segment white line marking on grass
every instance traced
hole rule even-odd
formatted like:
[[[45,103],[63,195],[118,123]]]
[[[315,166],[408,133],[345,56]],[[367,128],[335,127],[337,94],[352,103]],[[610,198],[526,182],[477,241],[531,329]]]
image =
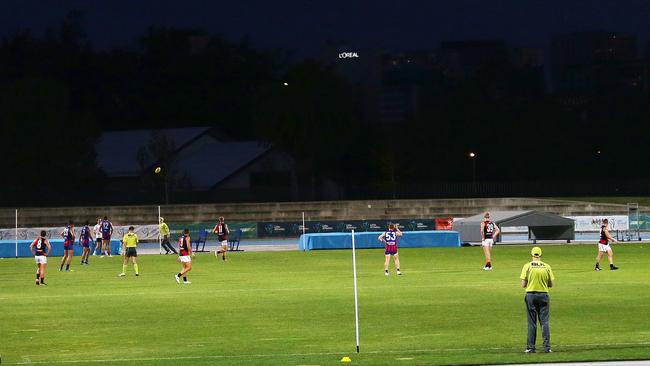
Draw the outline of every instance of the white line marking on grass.
[[[286,337],[284,338],[261,338],[258,340],[263,341],[278,341],[295,340],[307,340],[307,338],[297,337]]]
[[[253,358],[288,357],[323,356],[342,355],[348,352],[318,352],[296,353],[279,353],[257,354],[224,355],[202,356],[181,356],[159,357],[126,358],[110,359],[62,360],[57,360],[21,362],[7,362],[6,365],[45,364],[66,364],[89,363],[107,363],[149,361],[199,360],[206,359],[220,359]],[[429,349],[401,350],[382,350],[361,352],[364,354],[389,354],[394,355],[420,353],[420,354],[431,353],[460,352],[506,351],[512,351],[521,352],[520,347],[487,347],[485,348],[451,348]],[[649,346],[650,342],[636,342],[634,343],[581,344],[561,345],[557,345],[558,348],[574,348],[597,347],[601,349],[631,346]]]
[[[396,358],[396,360],[401,361],[413,360],[415,358],[409,357],[399,357],[401,358]]]
[[[424,334],[412,335],[408,335],[397,337],[400,338],[417,338],[429,336],[439,336],[442,334],[438,333],[432,333],[430,334]]]

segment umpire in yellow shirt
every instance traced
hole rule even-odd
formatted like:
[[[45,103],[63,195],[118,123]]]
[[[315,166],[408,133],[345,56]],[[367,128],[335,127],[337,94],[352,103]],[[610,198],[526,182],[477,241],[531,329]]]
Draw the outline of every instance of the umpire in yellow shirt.
[[[176,250],[174,248],[170,243],[169,239],[170,235],[170,230],[168,226],[164,221],[164,218],[160,216],[159,221],[159,226],[161,238],[161,247],[167,252],[164,254],[169,254],[173,252],[174,254],[178,254]]]
[[[122,240],[122,247],[123,263],[122,272],[117,276],[124,277],[128,262],[129,258],[132,260],[136,276],[139,276],[139,271],[137,261],[137,250],[136,250],[139,240],[137,236],[134,231],[134,227],[130,225],[128,232],[124,236]]]
[[[525,302],[527,310],[528,329],[526,353],[536,353],[535,347],[537,331],[537,323],[538,319],[542,328],[543,346],[543,351],[547,353],[551,352],[550,339],[549,315],[550,299],[548,293],[550,286],[551,288],[555,279],[551,266],[541,261],[542,251],[540,247],[534,247],[531,251],[532,261],[523,266],[520,277],[522,286],[526,291]]]

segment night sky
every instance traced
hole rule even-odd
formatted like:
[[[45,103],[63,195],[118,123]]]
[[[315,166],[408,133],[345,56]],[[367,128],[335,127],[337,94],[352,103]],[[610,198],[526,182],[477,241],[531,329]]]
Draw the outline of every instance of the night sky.
[[[0,15],[0,36],[7,36],[19,29],[30,28],[40,35],[49,27],[57,26],[70,10],[77,9],[82,12],[86,30],[94,46],[100,49],[130,45],[151,26],[200,27],[212,33],[221,33],[233,41],[249,34],[254,44],[264,47],[279,47],[292,50],[302,56],[316,55],[326,39],[347,43],[352,47],[394,50],[434,49],[440,41],[475,39],[503,39],[513,45],[545,47],[553,34],[585,30],[601,30],[633,33],[639,36],[643,48],[650,35],[650,2],[645,0],[579,1],[562,0],[558,1],[506,0],[501,1],[469,0],[441,1],[422,0],[400,1],[381,0],[363,1],[210,1],[122,0],[93,1],[83,0],[5,0]]]

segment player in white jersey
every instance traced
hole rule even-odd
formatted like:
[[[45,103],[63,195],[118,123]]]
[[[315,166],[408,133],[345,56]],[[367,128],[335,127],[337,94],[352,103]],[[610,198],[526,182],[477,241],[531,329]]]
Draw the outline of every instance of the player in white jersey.
[[[102,242],[102,236],[100,228],[101,218],[99,217],[98,216],[96,225],[94,225],[93,230],[93,232],[95,236],[95,245],[93,250],[92,255],[95,256],[98,248],[101,250]]]

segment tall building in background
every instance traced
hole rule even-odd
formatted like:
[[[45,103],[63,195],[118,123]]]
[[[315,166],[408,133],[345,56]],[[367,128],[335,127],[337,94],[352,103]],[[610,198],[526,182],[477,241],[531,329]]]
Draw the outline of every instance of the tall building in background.
[[[637,92],[642,90],[644,82],[644,65],[638,58],[636,37],[630,34],[599,31],[573,33],[555,36],[552,40],[551,59],[552,87],[553,93],[563,95],[588,95],[614,93]]]

